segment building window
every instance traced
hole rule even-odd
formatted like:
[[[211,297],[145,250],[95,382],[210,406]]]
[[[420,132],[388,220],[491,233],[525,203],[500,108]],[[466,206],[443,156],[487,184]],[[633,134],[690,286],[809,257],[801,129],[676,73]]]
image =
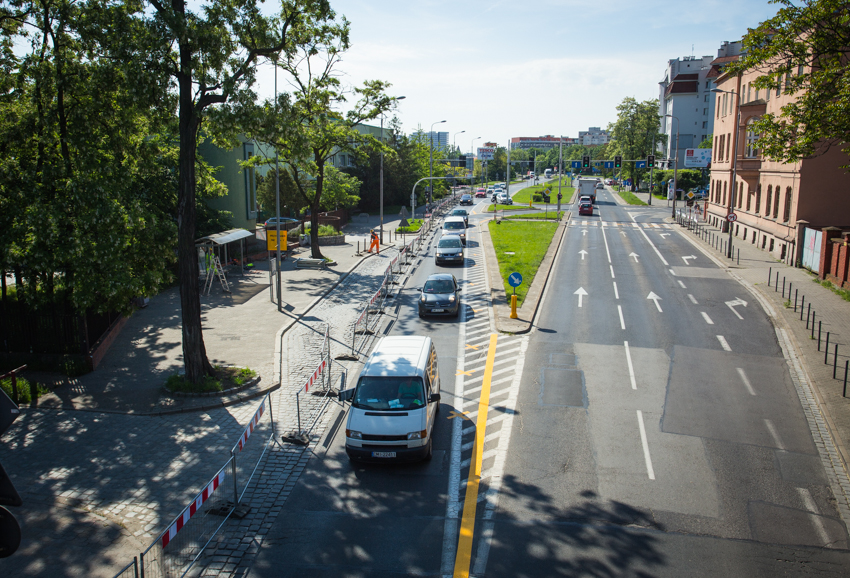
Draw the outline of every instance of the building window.
[[[751,89],[751,85],[749,83],[746,87],[747,102],[750,102]]]
[[[801,63],[799,66],[798,64],[797,75],[797,76],[801,76],[802,75],[804,70],[804,67]]]
[[[721,99],[720,95],[718,95],[716,105],[716,118],[719,118],[720,114],[720,109]]]
[[[761,184],[758,184],[757,186],[755,204],[755,213],[758,214],[760,209],[759,210],[761,199]]]
[[[704,114],[704,116],[708,116],[708,110],[709,110],[708,108],[704,108],[703,116]]]
[[[783,216],[783,222],[787,223],[789,221],[790,215],[792,196],[792,188],[787,186],[786,193],[785,202]]]
[[[725,135],[721,135],[720,138],[720,144],[718,152],[718,161],[723,161],[723,152],[725,148]]]
[[[766,217],[770,217],[770,213],[772,197],[772,185],[768,185],[767,193],[764,213]]]
[[[725,181],[723,184],[723,186],[722,205],[725,206],[726,204],[727,184]]]
[[[749,188],[748,186],[746,201],[746,211],[749,212],[751,211],[751,206],[752,196],[749,192]]]
[[[718,146],[718,136],[714,136],[714,140],[713,153],[714,161],[716,161],[719,159]]]
[[[743,187],[744,183],[742,181],[739,185],[738,196],[738,209],[741,209],[743,206]]]
[[[727,134],[726,145],[726,158],[727,162],[730,158],[731,140],[731,134],[729,133]]]
[[[710,82],[712,81],[706,81],[705,85],[705,89],[708,90],[710,86]]]
[[[775,190],[774,202],[773,213],[773,217],[774,219],[778,218],[779,209],[780,195],[780,190],[778,185]]]
[[[746,123],[747,127],[746,136],[746,149],[745,156],[748,158],[753,158],[758,157],[759,153],[756,145],[759,135],[754,131],[753,124],[758,117],[750,117]]]
[[[708,102],[709,96],[707,93],[704,97],[704,102]]]
[[[755,90],[755,100],[759,100],[759,90],[757,87]]]

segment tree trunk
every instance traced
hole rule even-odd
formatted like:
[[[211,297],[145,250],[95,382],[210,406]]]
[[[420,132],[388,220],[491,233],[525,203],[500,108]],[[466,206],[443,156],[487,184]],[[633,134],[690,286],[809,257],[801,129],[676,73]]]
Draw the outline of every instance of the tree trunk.
[[[215,373],[207,357],[202,331],[199,291],[199,275],[195,242],[196,190],[195,167],[197,136],[200,120],[193,102],[191,49],[186,41],[180,44],[180,59],[181,69],[177,76],[179,85],[179,134],[180,138],[178,196],[178,270],[182,316],[182,345],[186,380],[196,384],[204,377]]]
[[[311,256],[315,259],[323,259],[318,240],[319,238],[319,216],[324,177],[323,172],[324,168],[323,155],[316,154],[317,167],[316,190],[311,208],[311,228],[310,232],[311,246]]]

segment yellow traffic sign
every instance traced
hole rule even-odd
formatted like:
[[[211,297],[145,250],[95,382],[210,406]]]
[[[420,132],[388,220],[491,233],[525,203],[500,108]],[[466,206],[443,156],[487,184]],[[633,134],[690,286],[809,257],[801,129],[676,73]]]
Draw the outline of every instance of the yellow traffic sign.
[[[267,251],[277,251],[277,229],[266,230],[267,242]],[[287,232],[283,229],[282,241],[280,249],[282,251],[286,251],[288,243]]]

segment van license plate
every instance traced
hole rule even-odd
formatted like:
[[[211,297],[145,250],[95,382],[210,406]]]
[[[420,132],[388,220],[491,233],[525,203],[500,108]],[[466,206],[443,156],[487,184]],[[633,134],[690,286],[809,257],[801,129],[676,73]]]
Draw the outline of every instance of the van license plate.
[[[372,452],[372,457],[375,458],[395,458],[396,456],[396,452]]]
[[[435,313],[444,312],[445,310],[441,308],[435,308],[431,310],[433,311],[431,312]]]

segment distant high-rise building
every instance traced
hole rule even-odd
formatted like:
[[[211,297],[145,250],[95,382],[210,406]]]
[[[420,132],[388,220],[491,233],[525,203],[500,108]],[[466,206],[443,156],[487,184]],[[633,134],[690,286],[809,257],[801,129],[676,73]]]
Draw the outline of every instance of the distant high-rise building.
[[[610,135],[607,130],[603,130],[599,127],[589,127],[588,131],[579,131],[578,144],[586,146],[591,146],[602,145],[608,143],[610,139]]]
[[[414,136],[418,135],[419,140],[425,144],[431,145],[431,138],[433,138],[433,145],[435,148],[442,147],[448,147],[449,143],[449,132],[441,132],[434,131],[428,132],[416,133]]]

